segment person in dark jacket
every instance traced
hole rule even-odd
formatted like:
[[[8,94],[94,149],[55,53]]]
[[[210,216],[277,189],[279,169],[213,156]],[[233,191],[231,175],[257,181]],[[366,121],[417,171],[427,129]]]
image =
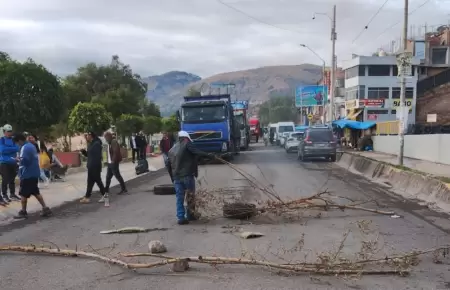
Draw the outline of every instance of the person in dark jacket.
[[[119,143],[113,137],[112,133],[107,132],[103,135],[105,139],[108,144],[107,159],[107,171],[105,185],[105,189],[108,194],[110,186],[112,177],[114,176],[120,184],[121,190],[118,194],[123,194],[128,192],[126,188],[124,180],[120,172],[119,165],[122,160],[122,156]],[[104,202],[103,198],[98,202]]]
[[[167,133],[163,133],[163,137],[160,142],[159,145],[160,150],[163,156],[164,162],[167,169],[171,179],[173,183],[174,181],[173,176],[168,154],[173,145],[172,141],[169,137]]]
[[[135,163],[136,159],[136,155],[139,160],[139,152],[140,138],[134,132],[131,137],[130,135],[129,141],[129,145],[132,151],[132,162]]]
[[[87,187],[85,196],[79,201],[82,203],[89,203],[93,188],[96,183],[98,187],[103,198],[106,192],[105,188],[103,184],[101,176],[102,166],[102,142],[94,132],[88,132],[85,136],[87,142],[89,143],[87,149],[80,150],[82,154],[87,157]]]
[[[140,142],[139,150],[140,154],[139,158],[142,159],[146,158],[146,154],[147,148],[149,144],[147,138],[143,132],[141,131],[139,134],[139,138],[140,138],[139,142]]]
[[[2,178],[1,187],[0,205],[6,206],[11,200],[17,201],[21,199],[15,194],[15,179],[17,175],[17,163],[16,158],[19,152],[19,148],[14,142],[12,138],[13,132],[12,126],[8,124],[3,126],[3,130],[4,136],[0,138],[0,173]],[[9,198],[7,193],[8,187],[10,195]]]
[[[193,143],[188,133],[184,131],[180,131],[178,134],[179,140],[169,151],[169,162],[171,166],[174,180],[174,185],[176,193],[177,217],[179,225],[183,225],[188,224],[190,220],[196,220],[195,203],[194,197],[195,191],[195,180],[198,176],[198,164],[197,159],[199,156],[208,157],[212,157],[213,155],[197,149]],[[186,197],[188,203],[187,210],[184,207],[184,201]]]

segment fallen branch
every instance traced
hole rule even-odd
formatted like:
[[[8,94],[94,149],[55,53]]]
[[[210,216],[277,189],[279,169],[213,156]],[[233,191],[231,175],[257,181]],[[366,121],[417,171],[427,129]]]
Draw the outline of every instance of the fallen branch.
[[[221,265],[225,264],[234,265],[245,265],[267,267],[272,269],[276,269],[300,273],[305,273],[323,275],[397,275],[404,276],[409,274],[409,270],[398,270],[394,269],[382,270],[348,269],[334,269],[318,268],[313,266],[293,265],[284,265],[266,261],[238,258],[212,257],[197,256],[195,257],[181,257],[177,258],[146,253],[142,253],[124,254],[124,256],[134,257],[139,256],[152,256],[160,258],[165,257],[161,261],[150,263],[128,263],[118,259],[110,258],[97,254],[87,252],[64,249],[55,249],[31,246],[17,246],[11,245],[9,246],[0,246],[0,252],[16,252],[27,253],[48,254],[56,256],[61,256],[79,258],[86,258],[98,260],[110,264],[118,265],[127,269],[148,269],[155,268],[184,261],[188,262],[215,265]]]

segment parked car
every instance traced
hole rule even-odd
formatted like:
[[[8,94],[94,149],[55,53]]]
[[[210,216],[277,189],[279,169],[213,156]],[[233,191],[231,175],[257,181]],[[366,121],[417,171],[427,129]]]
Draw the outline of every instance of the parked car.
[[[301,139],[298,146],[298,159],[303,161],[309,157],[324,157],[328,159],[333,162],[337,161],[336,160],[336,151],[337,143],[332,131],[328,128],[318,128],[310,127],[305,132],[304,138]]]
[[[282,147],[284,147],[284,145],[290,133],[291,132],[283,132],[285,133],[280,133],[281,137],[279,139],[280,143],[278,144]]]
[[[304,132],[294,132],[290,133],[285,143],[285,145],[284,147],[287,153],[297,151],[300,140],[304,134]]]

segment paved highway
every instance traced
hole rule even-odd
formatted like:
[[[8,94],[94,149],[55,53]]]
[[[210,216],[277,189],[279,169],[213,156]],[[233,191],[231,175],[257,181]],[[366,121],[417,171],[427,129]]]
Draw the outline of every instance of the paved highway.
[[[260,180],[270,182],[282,198],[296,198],[309,196],[327,188],[336,195],[361,200],[374,199],[385,210],[394,210],[403,218],[396,218],[358,211],[331,211],[325,212],[311,211],[289,216],[261,216],[248,223],[221,218],[219,210],[213,208],[204,214],[203,220],[184,226],[176,225],[174,196],[156,196],[151,191],[153,185],[168,183],[170,178],[162,171],[131,181],[129,185],[131,195],[113,198],[109,209],[99,204],[81,205],[73,203],[56,210],[53,218],[46,220],[36,218],[2,227],[0,237],[1,244],[12,244],[57,245],[62,248],[81,249],[98,252],[114,258],[119,252],[146,251],[148,242],[157,239],[165,242],[170,256],[185,256],[208,255],[238,257],[244,252],[255,257],[273,260],[304,259],[315,261],[318,253],[324,253],[338,247],[344,233],[351,230],[342,252],[351,256],[358,252],[363,238],[358,226],[370,224],[373,230],[367,239],[371,241],[378,240],[378,246],[383,248],[380,254],[428,248],[449,243],[448,232],[449,222],[447,216],[431,212],[426,208],[401,199],[389,193],[385,187],[370,182],[350,173],[336,164],[319,160],[302,163],[296,160],[296,154],[287,154],[277,147],[266,147],[254,143],[249,152],[242,152],[234,163]],[[83,289],[128,289],[170,289],[174,290],[225,289],[397,289],[450,289],[450,276],[447,265],[432,263],[432,257],[424,257],[409,277],[385,276],[367,276],[360,278],[350,278],[301,275],[286,275],[265,269],[240,266],[212,266],[192,264],[189,271],[179,274],[172,273],[168,267],[134,272],[95,261],[81,259],[4,253],[0,255],[0,290]],[[261,193],[248,187],[248,182],[226,165],[202,165],[200,177],[201,188],[213,191],[218,188],[240,187],[236,192],[222,192],[222,196],[226,198],[237,196],[246,201],[266,199]],[[166,231],[124,235],[99,235],[100,231],[127,226],[170,228]],[[264,237],[242,241],[232,229],[238,229],[265,233]],[[304,236],[304,245],[301,252],[290,250],[302,240]],[[150,258],[133,258],[129,261],[155,261]],[[372,202],[366,206],[377,206]]]

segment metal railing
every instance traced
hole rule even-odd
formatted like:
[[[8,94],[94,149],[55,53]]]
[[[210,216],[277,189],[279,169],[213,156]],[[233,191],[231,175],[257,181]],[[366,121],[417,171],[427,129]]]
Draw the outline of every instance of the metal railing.
[[[414,124],[416,125],[411,125],[408,129],[408,134],[418,135],[423,134],[450,134],[450,125],[432,125],[418,124]]]
[[[417,84],[417,97],[418,97],[422,96],[425,92],[444,84],[450,82],[450,68],[449,68],[435,75],[419,81]]]

